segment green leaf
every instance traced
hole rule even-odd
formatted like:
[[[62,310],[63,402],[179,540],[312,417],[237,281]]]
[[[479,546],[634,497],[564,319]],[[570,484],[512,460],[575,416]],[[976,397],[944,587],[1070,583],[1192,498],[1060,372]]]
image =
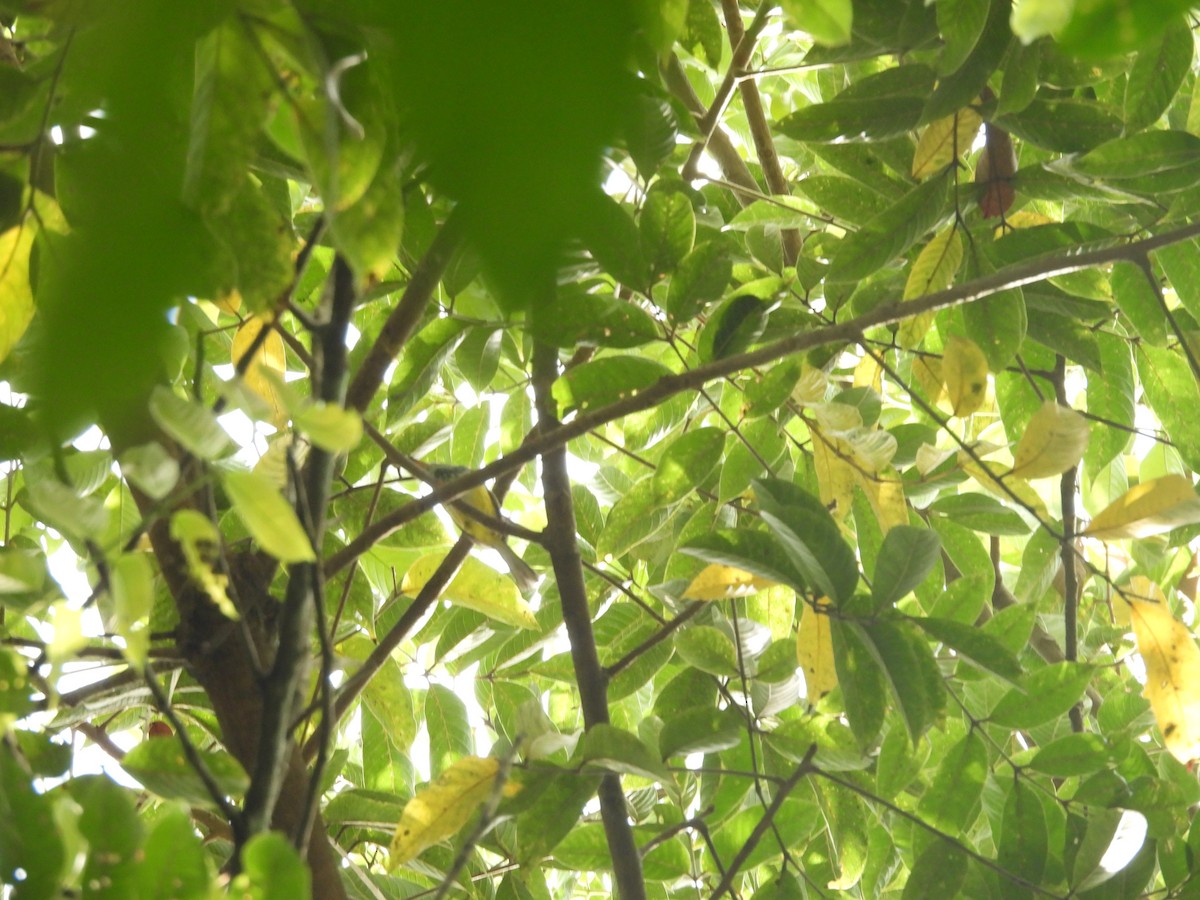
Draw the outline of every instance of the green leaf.
[[[311,562],[317,559],[312,544],[295,512],[269,478],[258,473],[232,470],[221,473],[221,481],[235,512],[255,540],[264,550],[285,563]]]
[[[1029,673],[1021,686],[1010,689],[993,710],[990,720],[1001,726],[1020,729],[1033,728],[1064,714],[1080,700],[1094,673],[1092,667],[1074,663],[1064,662],[1046,666]]]
[[[1120,135],[1124,125],[1117,116],[1097,103],[1070,99],[1057,99],[1053,100],[1038,98],[1022,110],[1000,118],[996,123],[1019,138],[1044,149],[1064,153],[1086,151]]]
[[[223,455],[231,448],[231,441],[210,410],[196,401],[182,398],[165,386],[156,386],[151,393],[149,404],[149,412],[160,428],[191,453],[202,459],[211,460]]]
[[[637,94],[627,114],[624,126],[624,134],[627,148],[641,176],[648,180],[655,174],[660,164],[669,156],[675,145],[677,130],[677,123],[670,105],[663,99],[647,92]],[[643,81],[639,86],[647,83]]]
[[[1176,96],[1193,60],[1194,43],[1190,28],[1184,19],[1177,17],[1170,23],[1157,46],[1149,46],[1139,52],[1126,82],[1124,102],[1124,115],[1127,129],[1131,132],[1153,125],[1168,109]]]
[[[731,276],[733,243],[730,239],[719,237],[699,244],[681,260],[671,278],[666,301],[666,309],[674,320],[682,322],[691,320],[707,303],[719,299],[723,294]]]
[[[835,664],[847,719],[855,736],[864,747],[871,747],[876,743],[883,724],[886,708],[886,687],[882,670],[876,657],[865,642],[861,629],[846,620],[831,618],[830,624]]]
[[[632,733],[607,724],[599,724],[587,729],[576,748],[575,759],[588,764],[588,768],[598,768],[612,772],[634,775],[651,779],[669,787],[674,786],[674,777],[664,764]]]
[[[1040,794],[1023,779],[1014,778],[1004,809],[997,851],[997,860],[1006,869],[1035,884],[1041,882],[1047,862],[1049,838],[1045,813]]]
[[[266,832],[250,838],[242,852],[243,873],[236,877],[230,888],[251,900],[283,900],[311,895],[309,870],[289,840],[281,832]]]
[[[934,229],[947,212],[945,207],[949,178],[949,171],[930,178],[913,188],[890,208],[874,217],[859,230],[843,240],[834,257],[826,278],[831,282],[857,281],[875,273],[896,257],[904,253],[930,230]]]
[[[560,287],[553,300],[537,309],[530,324],[530,331],[539,339],[555,347],[571,348],[579,344],[601,345],[613,349],[625,349],[645,344],[659,337],[659,329],[653,317],[634,304],[617,298],[610,293],[588,291],[577,285],[565,285]],[[490,379],[483,382],[485,388]]]
[[[1066,777],[1092,774],[1102,769],[1115,759],[1106,739],[1098,734],[1082,733],[1066,735],[1042,747],[1028,763],[1031,769],[1056,777]]]
[[[563,414],[573,410],[585,411],[612,403],[643,391],[665,376],[672,374],[664,365],[652,359],[629,355],[619,355],[600,358],[572,368],[554,382],[552,394]]]
[[[938,26],[944,41],[938,60],[938,73],[946,77],[960,68],[979,42],[987,21],[992,0],[950,0],[936,4]]]
[[[705,360],[717,360],[743,353],[761,338],[767,323],[772,304],[751,294],[740,294],[723,304],[713,313],[697,341],[701,358]]]
[[[580,232],[584,245],[601,267],[619,282],[637,289],[647,288],[650,277],[650,263],[644,255],[638,226],[622,205],[606,194],[597,192],[590,196],[586,207],[580,211]]]
[[[887,97],[839,100],[805,107],[792,113],[779,122],[776,126],[781,133],[795,140],[806,142],[879,141],[907,133],[919,124],[924,103],[918,96]]]
[[[668,504],[674,503],[695,492],[704,484],[720,460],[725,444],[725,432],[715,426],[692,430],[679,437],[666,448],[660,458],[653,479],[654,489],[661,503]]]
[[[83,810],[78,819],[79,831],[89,845],[87,859],[82,872],[83,883],[104,885],[106,891],[100,896],[125,897],[134,895],[138,878],[139,860],[143,831],[131,793],[104,776],[86,775],[69,781],[69,793]]]
[[[912,620],[928,634],[980,668],[995,674],[1015,685],[1022,679],[1023,670],[1016,656],[994,637],[970,625],[948,619],[916,617]]]
[[[1137,3],[1126,0],[1080,0],[1075,5],[1070,20],[1056,38],[1063,49],[1086,59],[1101,59],[1120,55],[1149,46],[1169,27],[1173,26],[1182,13],[1192,4],[1186,0],[1164,0],[1153,5]]]
[[[723,31],[712,3],[707,0],[689,0],[685,34],[680,39],[681,45],[695,53],[697,47],[702,50],[705,61],[713,68],[717,68],[721,60],[723,41]]]
[[[929,645],[922,639],[902,620],[877,620],[860,626],[867,637],[867,645],[880,661],[882,670],[897,708],[901,712],[913,743],[917,742],[941,712],[945,703],[945,693],[941,675],[933,658]]]
[[[1007,507],[995,498],[985,494],[972,493],[968,494],[947,494],[928,506],[930,511],[946,517],[957,524],[983,533],[1000,536],[1026,535],[1031,531],[1030,527],[1016,511]]]
[[[696,557],[710,563],[732,566],[773,581],[789,585],[798,590],[803,590],[804,579],[778,541],[771,534],[746,528],[720,530],[711,534],[697,536],[679,548],[681,553]]]
[[[215,804],[196,771],[184,755],[182,748],[177,740],[163,737],[144,740],[129,751],[121,761],[121,767],[148,789],[164,798],[182,800],[190,804],[210,808]],[[228,752],[217,750],[196,750],[222,791],[231,796],[239,796],[248,788],[249,778],[241,765]]]
[[[920,900],[924,898],[958,896],[967,874],[968,860],[958,847],[947,841],[935,838],[916,860],[904,888],[901,900]]]
[[[1152,286],[1148,280],[1148,273],[1132,263],[1119,262],[1114,265],[1111,278],[1113,297],[1118,307],[1129,321],[1135,334],[1158,347],[1166,346],[1170,329],[1165,310],[1156,293],[1157,285]]]
[[[903,525],[892,527],[885,537],[878,556],[872,582],[872,606],[875,612],[879,612],[891,607],[924,580],[933,567],[941,551],[941,543],[936,533],[926,529]]]
[[[831,517],[822,507],[819,511],[774,506],[773,513],[764,509],[761,515],[774,535],[782,545],[795,569],[803,574],[805,582],[837,604],[845,603],[851,598],[859,577],[858,567],[852,550],[841,537]]]
[[[827,214],[853,225],[862,225],[886,209],[888,205],[885,197],[855,179],[832,175],[817,174],[805,178],[796,183],[796,190],[808,198]]]
[[[1134,383],[1133,365],[1129,343],[1121,336],[1104,333],[1097,335],[1101,356],[1101,373],[1087,372],[1087,411],[1108,423],[1109,427],[1093,429],[1084,460],[1086,474],[1093,478],[1101,469],[1125,451],[1132,437],[1132,430],[1135,420]]]
[[[147,836],[137,868],[139,896],[149,898],[176,898],[180,900],[204,900],[212,896],[212,872],[208,854],[193,826],[189,815],[181,808],[165,807],[163,812]]]
[[[980,810],[980,796],[989,772],[987,748],[976,732],[972,730],[946,751],[929,787],[921,797],[917,807],[918,813],[926,823],[952,837],[966,832]]]
[[[722,677],[735,677],[739,672],[736,650],[730,638],[722,631],[712,626],[698,625],[682,630],[675,639],[676,651],[682,659],[704,672]]]
[[[67,535],[83,539],[96,539],[108,526],[109,514],[103,503],[96,497],[81,497],[71,488],[59,481],[44,477],[29,482],[19,498],[24,506],[39,519]]]
[[[1002,372],[1020,349],[1027,330],[1027,315],[1023,294],[1021,288],[1013,288],[978,300],[963,307],[963,318],[966,335],[978,345],[987,358],[989,371]]]
[[[852,0],[783,0],[783,10],[799,28],[812,36],[816,43],[828,46],[839,46],[849,43],[853,18]]]
[[[451,689],[435,684],[430,686],[425,698],[423,710],[423,720],[429,735],[430,751],[430,776],[435,779],[451,765],[463,757],[471,755],[474,749],[466,705]]]
[[[672,272],[686,255],[692,250],[696,229],[695,215],[689,198],[681,192],[653,191],[647,196],[638,221],[638,225],[643,256],[650,264],[651,272],[655,275]]]
[[[1150,130],[1104,143],[1077,158],[1065,161],[1064,168],[1081,176],[1104,183],[1122,191],[1150,195],[1182,190],[1200,183],[1200,138],[1185,131],[1169,130]]]
[[[66,859],[63,841],[55,821],[53,800],[44,793],[35,790],[28,772],[14,754],[12,747],[6,742],[0,748],[0,812],[7,827],[0,828],[0,882],[10,885],[20,884],[20,896],[35,898],[49,898],[56,895]],[[23,871],[23,878],[17,878],[17,870]]]
[[[387,393],[389,421],[397,421],[410,409],[422,399],[435,380],[442,362],[460,343],[469,327],[468,323],[456,318],[436,318],[424,327],[405,344],[404,350],[398,359]]]
[[[1012,39],[1008,23],[1010,8],[1006,3],[992,2],[987,7],[987,16],[980,34],[974,41],[969,53],[960,65],[951,73],[948,66],[954,63],[953,58],[943,59],[939,65],[940,78],[922,113],[922,123],[928,123],[952,114],[956,111],[976,101],[991,76],[1003,58]],[[967,18],[960,10],[949,13],[960,21]],[[938,8],[939,22],[943,21],[943,11]]]
[[[1194,412],[1200,408],[1200,390],[1186,360],[1179,353],[1141,344],[1136,351],[1137,372],[1147,400],[1166,430],[1178,452],[1193,470],[1200,469],[1200,418]]]
[[[1200,320],[1200,242],[1194,239],[1170,245],[1155,252],[1154,256],[1169,280],[1184,308],[1194,316]]]
[[[663,758],[694,753],[713,753],[736,746],[741,741],[746,726],[745,719],[736,709],[728,708],[722,710],[695,708],[665,719],[659,737],[659,751]]]
[[[361,442],[363,431],[362,419],[358,412],[333,404],[315,402],[294,413],[293,418],[296,427],[307,435],[314,445],[333,453],[346,453],[354,449]]]

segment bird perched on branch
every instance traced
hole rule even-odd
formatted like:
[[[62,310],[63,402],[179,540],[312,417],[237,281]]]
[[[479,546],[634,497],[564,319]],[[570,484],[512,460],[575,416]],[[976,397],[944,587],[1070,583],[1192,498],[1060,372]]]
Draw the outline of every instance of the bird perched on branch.
[[[496,550],[504,560],[521,593],[531,593],[535,588],[540,576],[507,544],[507,537],[487,523],[470,515],[460,505],[468,506],[497,519],[501,518],[500,505],[495,495],[487,486],[480,483],[444,506],[457,526],[478,544]],[[470,471],[466,467],[450,465],[430,465],[427,470],[435,485],[444,484]]]

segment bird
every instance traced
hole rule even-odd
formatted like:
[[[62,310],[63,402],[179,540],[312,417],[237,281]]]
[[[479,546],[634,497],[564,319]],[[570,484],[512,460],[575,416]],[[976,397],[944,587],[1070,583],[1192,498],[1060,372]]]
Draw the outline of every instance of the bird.
[[[501,518],[499,501],[486,485],[480,483],[444,506],[459,529],[478,544],[496,550],[504,560],[511,576],[523,594],[531,593],[536,587],[540,577],[508,544],[506,536],[489,525],[459,508],[458,504],[464,504],[492,517]],[[430,477],[435,485],[445,484],[471,470],[462,466],[438,464],[427,467]]]

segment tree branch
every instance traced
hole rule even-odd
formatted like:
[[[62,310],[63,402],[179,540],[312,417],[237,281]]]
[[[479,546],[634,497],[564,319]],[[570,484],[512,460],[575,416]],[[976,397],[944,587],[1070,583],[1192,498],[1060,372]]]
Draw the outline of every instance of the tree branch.
[[[585,728],[608,723],[607,682],[601,667],[593,633],[585,581],[576,536],[577,531],[564,446],[559,446],[542,457],[542,477],[547,518],[546,541],[561,599],[564,625],[569,639]],[[626,811],[626,802],[618,775],[609,773],[603,777],[598,790],[601,812],[619,896],[623,900],[641,900],[646,896],[640,858]],[[550,427],[557,422],[557,405],[551,394],[551,387],[558,375],[558,355],[555,349],[539,342],[535,347],[533,357],[533,383],[538,420],[540,427]]]
[[[311,655],[310,646],[319,573],[319,562],[293,564],[279,618],[278,643],[274,662],[263,687],[263,709],[256,761],[244,808],[247,838],[268,828],[285,772],[284,761],[290,745],[290,724],[298,690]],[[314,394],[327,403],[341,404],[345,389],[346,357],[346,335],[356,296],[354,276],[347,262],[340,255],[334,262],[332,284],[328,299],[328,320],[314,336],[314,354],[317,364]],[[320,548],[335,455],[314,445],[310,452],[302,475],[301,518],[309,523],[314,547]]]
[[[1191,224],[1173,231],[1129,243],[1080,253],[1058,255],[1010,266],[968,283],[908,301],[893,301],[854,319],[788,337],[749,352],[721,359],[685,372],[662,377],[650,387],[596,410],[576,415],[570,421],[547,428],[510,453],[477,470],[464,474],[431,493],[375,521],[349,544],[325,560],[326,575],[337,572],[391,532],[449,498],[514,469],[605,424],[654,407],[670,397],[747,368],[767,364],[789,355],[838,342],[857,341],[864,330],[897,322],[920,313],[936,311],[979,300],[1008,289],[1120,260],[1135,261],[1144,253],[1200,235],[1200,224]]]
[[[452,211],[427,251],[414,270],[397,306],[391,313],[354,377],[346,395],[346,407],[362,411],[366,409],[382,381],[385,372],[415,330],[444,271],[460,241],[461,235],[460,216]]]
[[[1073,662],[1078,659],[1078,621],[1079,587],[1076,575],[1076,550],[1074,543],[1076,522],[1075,497],[1078,467],[1074,465],[1060,476],[1060,496],[1062,520],[1062,530],[1060,544],[1060,556],[1064,580],[1064,656],[1066,661]],[[1066,358],[1059,353],[1056,357],[1054,385],[1058,404],[1066,408],[1071,408],[1066,393]],[[1084,730],[1081,706],[1077,703],[1068,711],[1073,730],[1079,734]]]

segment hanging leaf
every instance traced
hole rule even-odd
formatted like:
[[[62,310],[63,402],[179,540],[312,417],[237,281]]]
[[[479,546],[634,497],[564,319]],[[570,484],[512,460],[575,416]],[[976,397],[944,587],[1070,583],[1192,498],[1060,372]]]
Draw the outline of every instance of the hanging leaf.
[[[490,796],[500,768],[498,759],[467,756],[447,768],[435,781],[419,791],[405,806],[389,848],[387,867],[390,871],[414,859],[431,846],[453,836],[466,825],[478,807]]]
[[[913,179],[921,180],[956,161],[963,153],[969,150],[982,123],[980,115],[972,108],[966,107],[951,115],[930,123],[921,134],[913,157],[912,172]]]
[[[1189,479],[1173,474],[1141,483],[1132,488],[1099,513],[1082,533],[1087,536],[1106,541],[1130,538],[1139,539],[1166,532],[1181,526],[1200,522],[1200,498]]]
[[[1086,450],[1090,426],[1085,418],[1070,408],[1060,406],[1048,399],[1030,420],[1014,454],[1014,466],[1009,474],[1028,479],[1057,476],[1078,464]]]
[[[0,362],[4,361],[25,332],[34,315],[34,299],[30,278],[29,265],[36,232],[33,218],[29,217],[27,221],[0,234]]]
[[[821,611],[831,605],[826,597],[816,599],[814,606],[804,605],[799,628],[797,633],[796,650],[797,660],[804,673],[807,700],[811,705],[838,686],[829,615]]]
[[[971,340],[956,335],[950,337],[943,352],[942,375],[948,398],[952,406],[953,415],[963,418],[981,409],[986,396],[987,388],[988,361],[982,350]]]
[[[962,244],[956,227],[952,226],[931,239],[915,260],[910,271],[903,294],[903,300],[909,300],[942,290],[950,286],[961,264],[963,256]],[[927,312],[903,320],[899,327],[899,340],[902,347],[910,349],[920,344],[933,321],[935,313]]]
[[[168,388],[160,385],[154,388],[150,398],[149,411],[154,420],[167,434],[190,452],[202,459],[215,459],[231,449],[231,441],[210,410],[194,400],[187,400],[177,395]]]
[[[1146,667],[1145,697],[1149,700],[1166,747],[1180,762],[1187,764],[1200,757],[1200,651],[1189,629],[1173,616],[1165,604],[1135,601],[1131,602],[1130,613],[1138,648]]]
[[[312,544],[294,510],[287,502],[274,484],[264,475],[252,472],[230,470],[222,473],[221,481],[236,513],[257,543],[270,554],[285,563],[311,562],[317,559]]]

